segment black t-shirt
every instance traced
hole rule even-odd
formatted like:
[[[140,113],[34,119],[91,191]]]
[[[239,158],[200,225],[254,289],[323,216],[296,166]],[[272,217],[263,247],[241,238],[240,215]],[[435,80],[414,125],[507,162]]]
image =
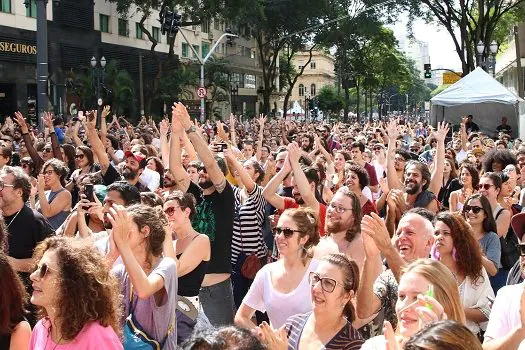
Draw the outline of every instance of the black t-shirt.
[[[208,267],[207,273],[231,273],[231,247],[233,226],[234,204],[234,194],[231,186],[227,181],[224,190],[220,193],[216,191],[209,195],[203,195],[203,190],[197,185],[191,182],[187,192],[193,194],[197,201],[196,212],[192,222],[193,227],[196,231],[209,237],[211,245],[211,258]]]
[[[497,133],[498,132],[505,132],[505,133],[510,135],[512,133],[512,129],[510,125],[502,125],[504,124],[500,125],[496,128]]]

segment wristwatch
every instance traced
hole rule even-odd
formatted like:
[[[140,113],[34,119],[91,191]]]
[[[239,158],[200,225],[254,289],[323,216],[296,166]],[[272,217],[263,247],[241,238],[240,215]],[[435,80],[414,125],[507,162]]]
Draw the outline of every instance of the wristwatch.
[[[191,126],[187,129],[184,131],[188,134],[191,133],[196,132],[196,127],[193,125]]]

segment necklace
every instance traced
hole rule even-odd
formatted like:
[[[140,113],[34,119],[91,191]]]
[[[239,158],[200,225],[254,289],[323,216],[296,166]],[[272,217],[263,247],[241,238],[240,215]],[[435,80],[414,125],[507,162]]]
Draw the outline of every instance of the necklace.
[[[48,334],[44,348],[45,349],[47,348],[47,344],[49,340],[49,339],[51,336],[51,328],[50,326],[48,333]],[[55,350],[58,346],[62,340],[63,338],[63,336],[61,336],[59,340],[51,350]]]
[[[8,229],[10,226],[15,220],[21,211],[23,209],[20,209],[9,223],[7,226]]]

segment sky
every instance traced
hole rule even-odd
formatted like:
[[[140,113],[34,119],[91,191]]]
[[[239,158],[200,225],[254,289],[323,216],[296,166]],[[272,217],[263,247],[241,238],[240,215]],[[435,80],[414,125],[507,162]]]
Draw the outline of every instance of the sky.
[[[459,71],[461,70],[461,63],[455,49],[453,41],[449,33],[443,28],[434,25],[428,24],[421,20],[417,20],[414,25],[414,35],[417,40],[423,41],[429,44],[430,63],[432,64],[432,68],[437,68],[438,66]],[[407,22],[400,21],[396,25],[387,27],[393,28],[395,35],[407,32],[406,26]]]

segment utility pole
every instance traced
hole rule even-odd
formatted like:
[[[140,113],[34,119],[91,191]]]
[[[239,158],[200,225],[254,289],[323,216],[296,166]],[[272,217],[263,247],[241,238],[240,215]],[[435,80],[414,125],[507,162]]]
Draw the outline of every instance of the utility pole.
[[[514,29],[514,38],[515,42],[516,58],[517,67],[518,85],[518,96],[521,98],[525,97],[524,96],[524,84],[522,71],[521,60],[521,55],[519,37],[518,26],[514,26],[513,31]]]
[[[37,103],[38,107],[37,116],[38,127],[41,132],[43,129],[43,122],[42,118],[44,112],[47,112],[49,100],[48,97],[48,44],[47,21],[47,0],[36,0],[37,10],[37,69]]]
[[[141,52],[139,55],[139,84],[140,104],[140,110],[141,116],[145,116],[144,99],[143,79],[143,57]]]

